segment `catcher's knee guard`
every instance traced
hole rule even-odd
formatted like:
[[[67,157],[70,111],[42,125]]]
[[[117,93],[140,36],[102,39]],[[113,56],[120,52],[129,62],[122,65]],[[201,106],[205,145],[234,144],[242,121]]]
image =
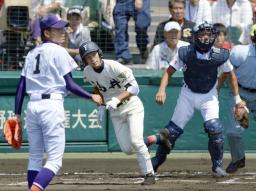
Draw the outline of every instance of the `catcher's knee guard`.
[[[172,145],[172,147],[173,149],[176,141],[180,136],[181,135],[183,134],[183,129],[182,129],[173,122],[171,120],[168,125],[167,124],[165,128],[167,128],[169,132],[169,139]]]
[[[208,145],[208,149],[211,156],[212,161],[213,165],[213,169],[214,169],[219,166],[222,167],[223,164],[222,164],[224,145],[224,129],[222,124],[219,119],[213,119],[206,121],[204,124],[205,132],[208,133],[209,140]]]

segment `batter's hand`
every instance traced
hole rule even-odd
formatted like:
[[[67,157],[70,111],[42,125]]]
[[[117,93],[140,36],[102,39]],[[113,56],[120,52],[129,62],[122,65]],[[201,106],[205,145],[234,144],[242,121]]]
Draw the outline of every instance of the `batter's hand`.
[[[110,110],[111,111],[115,110],[117,107],[117,106],[120,102],[120,100],[118,98],[114,97],[112,97],[112,99],[106,103],[106,109]]]
[[[166,95],[165,91],[158,91],[157,95],[156,93],[156,98],[155,98],[157,103],[161,105],[165,103],[166,97]]]
[[[92,94],[92,101],[96,103],[98,105],[102,105],[103,101],[102,97],[98,94]]]

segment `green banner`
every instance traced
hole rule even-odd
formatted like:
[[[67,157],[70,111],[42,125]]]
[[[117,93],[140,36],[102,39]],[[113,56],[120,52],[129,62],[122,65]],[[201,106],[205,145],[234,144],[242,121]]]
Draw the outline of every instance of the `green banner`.
[[[106,142],[107,140],[106,136],[107,132],[106,123],[106,113],[104,116],[102,125],[99,125],[98,120],[98,111],[96,106],[93,102],[77,97],[71,96],[66,97],[64,102],[65,114],[65,118],[66,140],[68,142],[82,142],[89,141]],[[0,96],[0,129],[2,130],[5,120],[13,116],[14,102],[14,96]],[[28,99],[26,96],[23,106],[23,111],[22,115],[23,119],[23,126],[24,130],[23,135],[23,142],[27,142],[26,129],[25,123],[26,111],[26,107]],[[0,142],[5,142],[2,136],[0,138]]]

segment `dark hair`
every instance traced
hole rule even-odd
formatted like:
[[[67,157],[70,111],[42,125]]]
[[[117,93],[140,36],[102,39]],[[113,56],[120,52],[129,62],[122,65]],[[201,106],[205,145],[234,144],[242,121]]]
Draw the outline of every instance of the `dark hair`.
[[[184,9],[186,7],[186,3],[185,0],[169,0],[168,6],[170,7],[168,8],[173,8],[175,2],[176,3],[182,3],[184,5]]]
[[[227,34],[227,30],[225,26],[226,25],[224,25],[221,23],[214,23],[213,26],[215,29],[218,35],[222,32],[223,32],[226,37]]]
[[[47,41],[49,39],[45,36],[44,31],[48,30],[46,31],[48,31],[52,28],[45,28],[47,29],[42,29],[41,32],[41,37],[42,41]]]

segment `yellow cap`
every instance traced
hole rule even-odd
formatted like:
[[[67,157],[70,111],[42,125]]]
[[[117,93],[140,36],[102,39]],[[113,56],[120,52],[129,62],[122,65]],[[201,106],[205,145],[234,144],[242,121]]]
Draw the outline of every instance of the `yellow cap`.
[[[251,37],[255,37],[256,35],[256,25],[255,23],[252,27],[250,34]]]

